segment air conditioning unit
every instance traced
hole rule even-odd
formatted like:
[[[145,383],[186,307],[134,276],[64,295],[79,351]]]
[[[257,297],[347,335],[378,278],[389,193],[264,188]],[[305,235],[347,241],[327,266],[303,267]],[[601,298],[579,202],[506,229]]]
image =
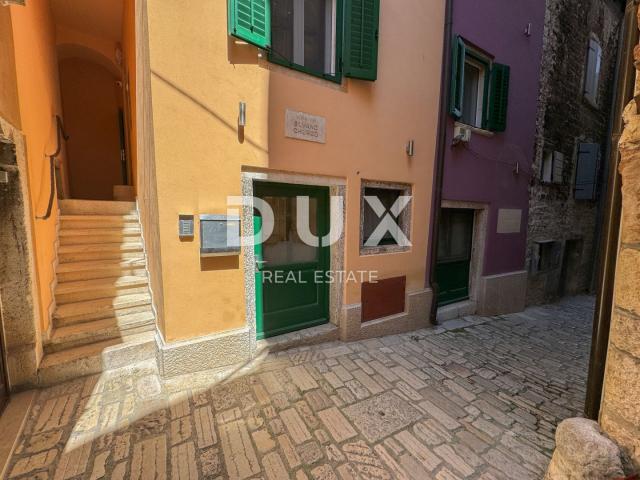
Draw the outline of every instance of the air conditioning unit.
[[[457,124],[454,128],[453,144],[456,145],[460,143],[468,143],[471,139],[472,128],[466,125]]]

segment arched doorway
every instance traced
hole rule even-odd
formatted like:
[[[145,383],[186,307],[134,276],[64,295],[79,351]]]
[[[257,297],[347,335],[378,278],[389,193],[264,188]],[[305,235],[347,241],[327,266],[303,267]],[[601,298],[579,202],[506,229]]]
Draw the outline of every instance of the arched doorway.
[[[59,49],[59,62],[60,84],[66,132],[69,137],[66,144],[67,152],[67,177],[69,188],[68,196],[75,199],[112,200],[115,185],[127,185],[129,180],[125,137],[124,112],[124,99],[121,76],[117,69],[111,68],[107,59],[101,59],[98,53],[91,52],[86,49],[62,45]]]

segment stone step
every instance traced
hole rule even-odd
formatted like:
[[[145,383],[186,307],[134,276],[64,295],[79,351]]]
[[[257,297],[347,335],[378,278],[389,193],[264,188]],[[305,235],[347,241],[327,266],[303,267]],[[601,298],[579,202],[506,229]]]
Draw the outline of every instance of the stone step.
[[[156,352],[155,331],[150,331],[133,335],[80,346],[45,355],[40,365],[38,373],[38,381],[41,386],[47,386],[84,376],[99,373],[103,371],[120,368],[137,362],[155,359]]]
[[[80,346],[116,338],[121,338],[155,329],[155,318],[152,309],[146,311],[127,315],[117,318],[111,318],[70,325],[54,329],[52,336],[44,345],[45,353],[53,353]]]
[[[58,283],[55,292],[56,304],[60,306],[64,304],[117,296],[117,295],[148,292],[148,279],[144,276],[120,276],[120,277],[86,280]]]
[[[146,263],[143,256],[138,256],[137,258],[78,262],[63,263],[58,265],[56,273],[57,277],[59,283],[78,281],[83,280],[107,278],[119,276],[146,276]]]
[[[133,242],[109,244],[93,244],[71,245],[61,245],[58,249],[58,263],[80,262],[84,261],[114,259],[138,258],[143,255],[143,245],[141,241]]]
[[[151,304],[151,298],[149,293],[139,293],[127,295],[119,295],[115,297],[64,304],[57,307],[54,314],[54,326],[57,328],[64,326],[86,322],[94,320],[109,318],[120,318],[125,315],[146,311]]]
[[[139,227],[130,226],[123,228],[107,228],[85,229],[61,229],[59,233],[60,245],[85,244],[116,243],[124,243],[141,239],[141,231]]]
[[[70,229],[77,229],[126,228],[139,226],[139,219],[137,214],[129,214],[125,215],[62,215],[60,218],[61,230]]]
[[[135,202],[123,201],[80,200],[66,199],[68,200],[59,200],[59,206],[61,214],[66,215],[112,215],[129,214],[137,211]]]

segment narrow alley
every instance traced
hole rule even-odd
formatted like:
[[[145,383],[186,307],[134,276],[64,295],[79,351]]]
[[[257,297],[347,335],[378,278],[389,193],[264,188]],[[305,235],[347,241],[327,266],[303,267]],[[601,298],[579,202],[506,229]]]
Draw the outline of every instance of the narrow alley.
[[[39,391],[8,469],[8,478],[66,479],[71,478],[138,478],[325,479],[542,479],[554,448],[554,429],[561,420],[582,415],[594,303],[592,297],[578,296],[553,304],[529,308],[521,313],[492,317],[470,317],[449,321],[435,328],[350,343],[331,343],[261,356],[228,379],[207,371],[161,382],[154,363],[146,363],[62,384]]]

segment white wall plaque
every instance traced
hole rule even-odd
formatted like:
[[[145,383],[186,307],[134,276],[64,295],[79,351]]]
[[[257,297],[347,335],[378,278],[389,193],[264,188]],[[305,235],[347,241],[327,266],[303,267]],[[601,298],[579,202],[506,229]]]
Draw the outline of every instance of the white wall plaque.
[[[497,233],[502,233],[506,234],[511,233],[520,233],[521,229],[522,209],[499,209],[498,214]]]
[[[285,136],[291,138],[320,143],[326,143],[326,119],[323,117],[311,115],[303,112],[299,112],[287,109],[285,117]]]

